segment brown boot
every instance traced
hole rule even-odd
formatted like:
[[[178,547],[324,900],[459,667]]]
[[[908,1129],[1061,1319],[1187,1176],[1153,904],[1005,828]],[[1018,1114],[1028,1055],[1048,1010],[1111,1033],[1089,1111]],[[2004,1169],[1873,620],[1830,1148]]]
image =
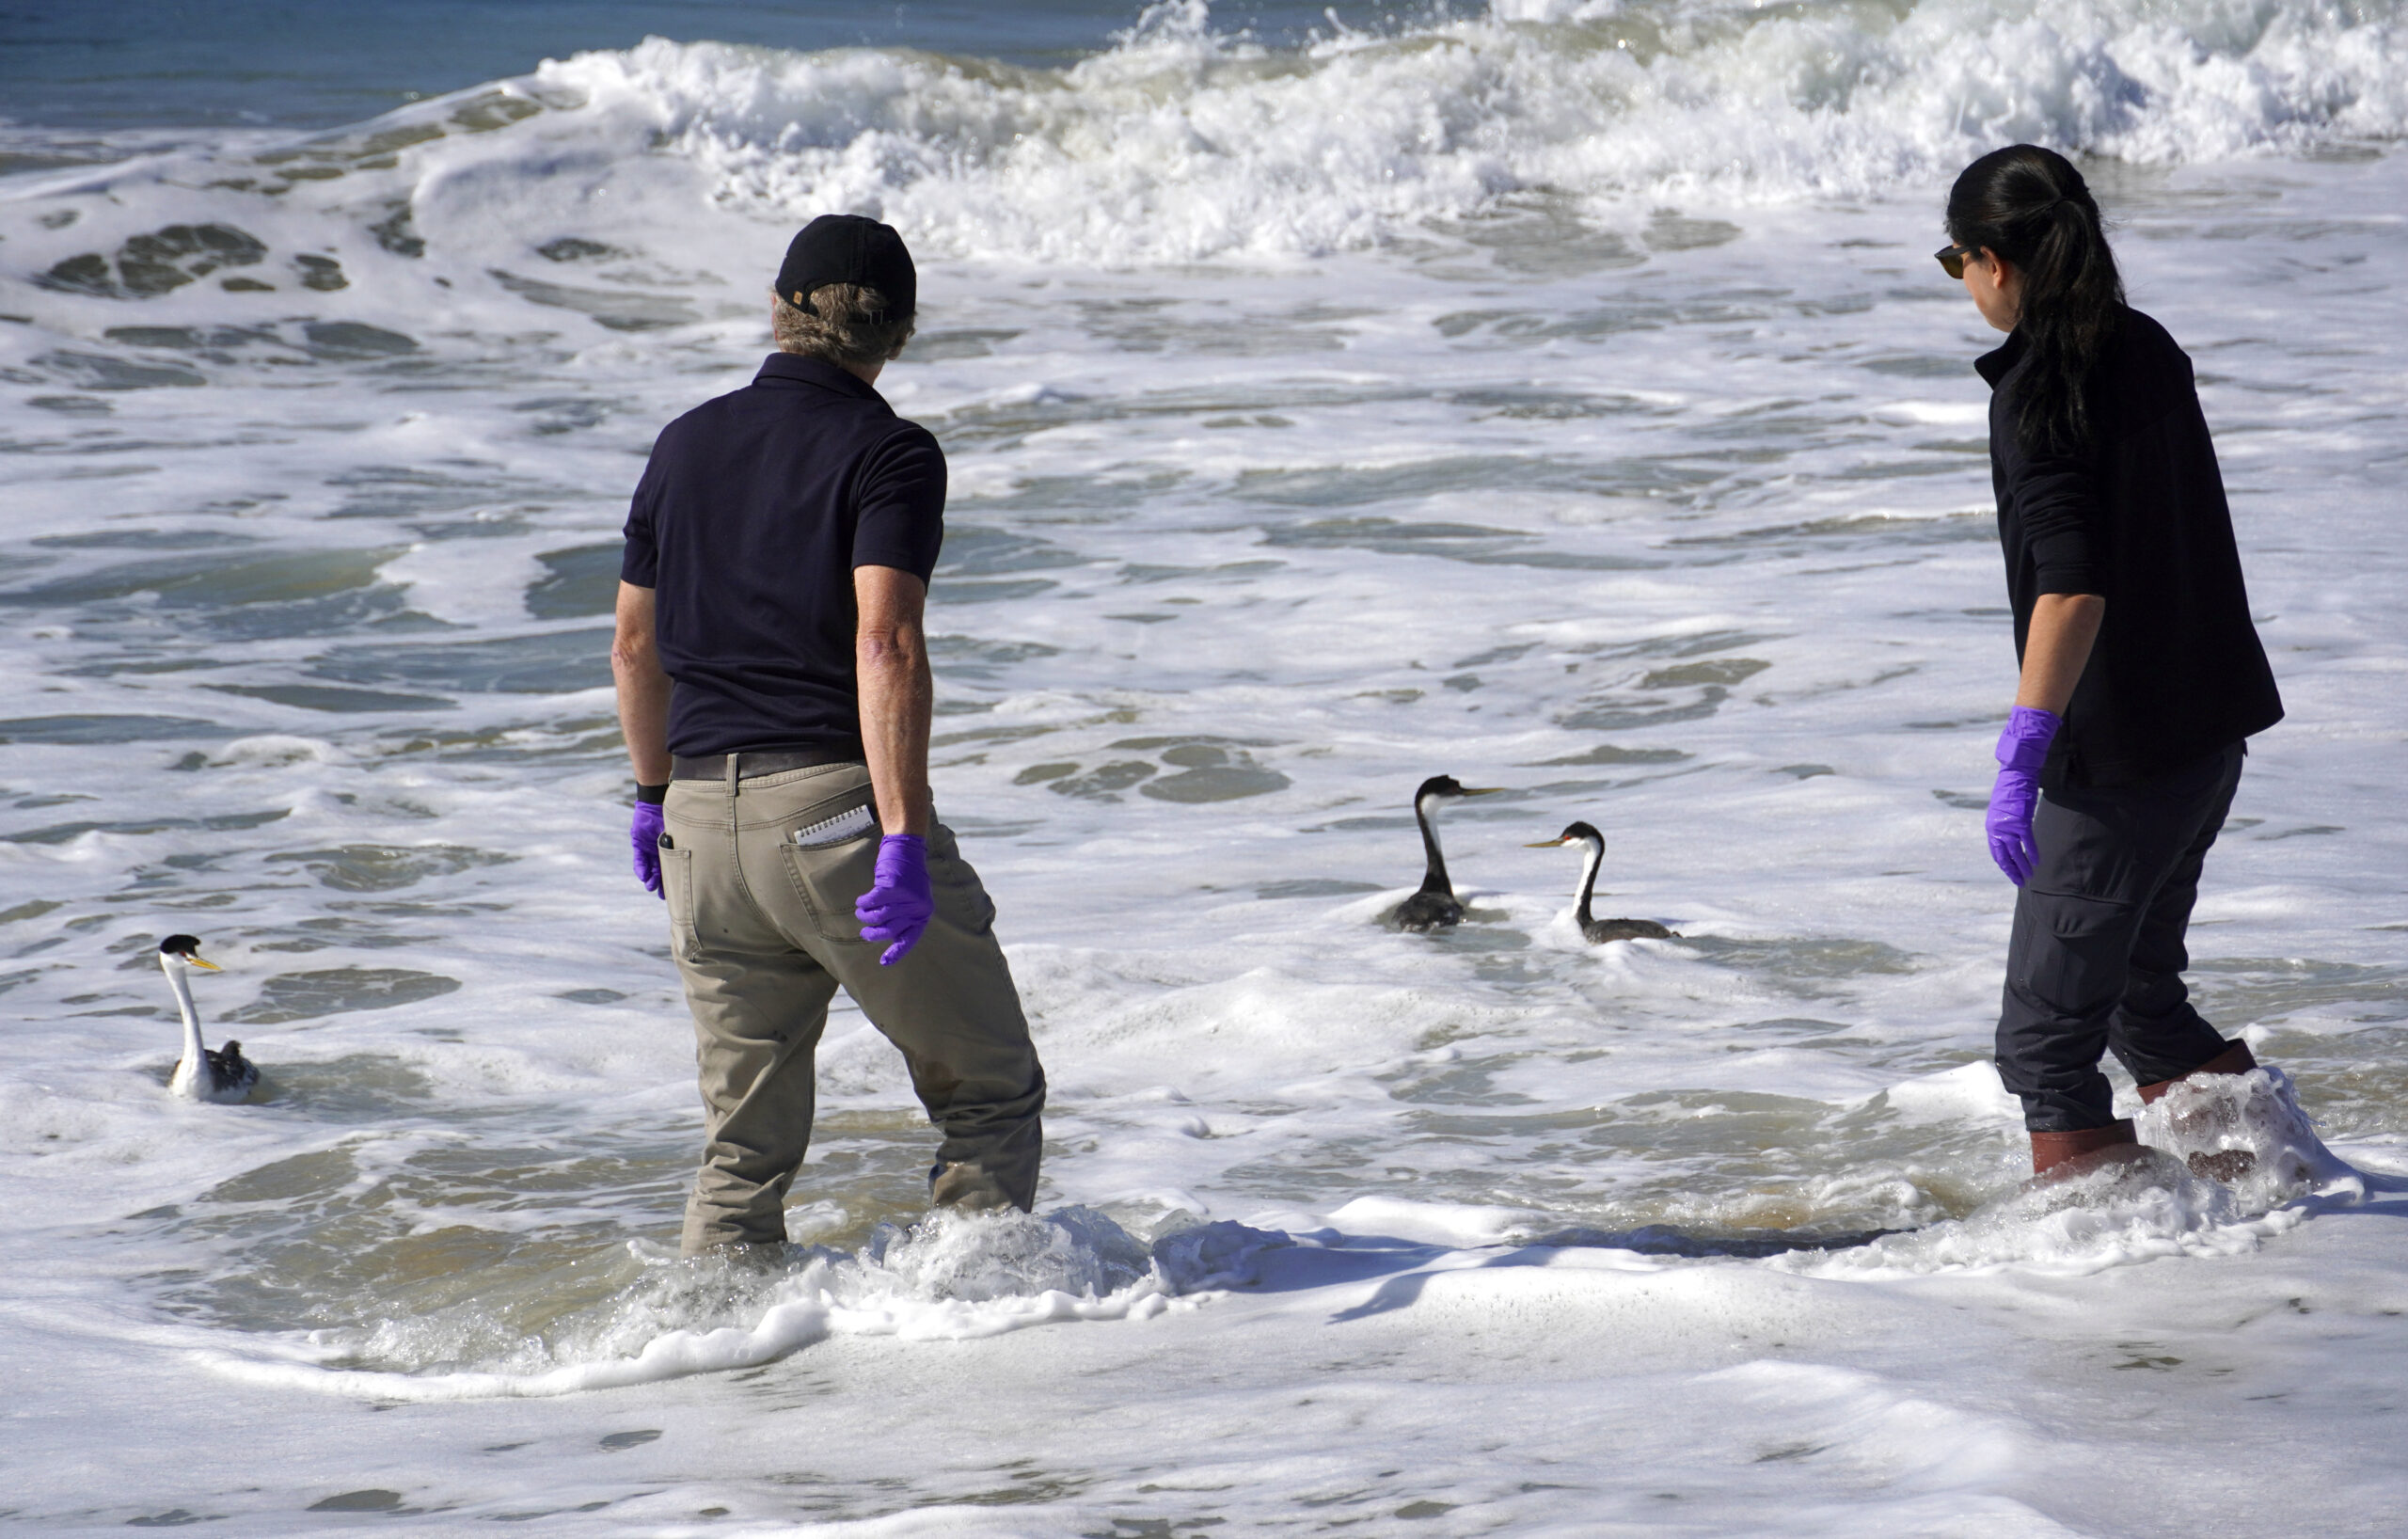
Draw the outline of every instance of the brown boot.
[[[2083,1174],[2101,1166],[2135,1158],[2142,1148],[2136,1139],[2133,1122],[2124,1119],[2104,1127],[2066,1132],[2034,1132],[2030,1134],[2035,1179],[2057,1180]]]
[[[2144,1104],[2154,1103],[2178,1085],[2204,1076],[2245,1074],[2258,1067],[2247,1043],[2237,1039],[2230,1042],[2226,1050],[2182,1077],[2137,1087]],[[2245,1150],[2192,1152],[2187,1162],[2194,1173],[2204,1179],[2230,1182],[2249,1173],[2257,1165],[2255,1153]]]

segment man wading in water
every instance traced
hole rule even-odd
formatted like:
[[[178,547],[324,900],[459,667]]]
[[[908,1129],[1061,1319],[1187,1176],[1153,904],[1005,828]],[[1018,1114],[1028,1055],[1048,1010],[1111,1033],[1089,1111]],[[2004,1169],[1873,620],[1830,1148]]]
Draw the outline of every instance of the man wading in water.
[[[897,417],[872,387],[912,333],[916,271],[897,232],[864,217],[817,218],[793,240],[778,278],[771,321],[778,346],[749,387],[704,404],[662,431],[634,495],[626,537],[612,658],[621,721],[638,785],[631,837],[637,877],[667,900],[674,953],[695,1025],[708,1142],[683,1224],[684,1252],[784,1243],[783,1200],[804,1158],[813,1123],[815,1051],[840,984],[905,1056],[917,1093],[943,1134],[930,1188],[937,1206],[1030,1209],[1038,1182],[1045,1082],[1006,960],[990,929],[995,909],[932,809],[927,763],[932,699],[922,611],[942,537],[945,462],[931,434]]]
[[[2230,517],[2189,360],[2159,323],[2127,307],[2096,202],[2074,166],[2047,149],[2020,145],[1988,154],[1962,171],[1947,201],[1948,247],[1938,258],[2007,341],[1975,365],[1993,389],[1989,443],[2021,674],[1987,821],[1992,858],[2019,887],[1996,1053],[2004,1084],[2023,1101],[2036,1173],[2070,1172],[2137,1152],[2132,1122],[2114,1118],[2101,1051],[2113,1051],[2152,1102],[2186,1077],[2246,1073],[2257,1066],[2246,1043],[2225,1040],[2187,1001],[2185,935],[2206,854],[2223,825],[2242,771],[2245,739],[2283,716],[2274,682],[2249,614]],[[2247,1166],[2245,1151],[2194,1155],[2199,1173],[2229,1179]]]

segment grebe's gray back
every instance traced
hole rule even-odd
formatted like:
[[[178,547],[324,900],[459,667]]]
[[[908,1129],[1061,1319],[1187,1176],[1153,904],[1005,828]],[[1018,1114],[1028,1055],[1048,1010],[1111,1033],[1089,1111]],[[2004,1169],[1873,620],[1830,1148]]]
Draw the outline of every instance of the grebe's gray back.
[[[200,957],[198,939],[185,933],[164,938],[158,948],[159,960],[176,998],[183,1029],[183,1052],[168,1085],[171,1092],[182,1098],[225,1103],[245,1101],[259,1082],[260,1070],[241,1055],[239,1042],[230,1039],[220,1050],[210,1050],[203,1045],[198,1019],[187,978],[194,967],[214,972],[221,970]]]
[[[1465,787],[1450,776],[1438,775],[1426,780],[1416,792],[1413,806],[1425,848],[1426,866],[1422,886],[1391,913],[1391,922],[1402,930],[1423,932],[1453,927],[1463,918],[1463,907],[1455,897],[1446,867],[1436,828],[1436,809],[1447,801],[1496,793],[1500,787]]]
[[[1576,921],[1585,940],[1594,944],[1632,939],[1675,939],[1677,935],[1657,922],[1628,918],[1596,919],[1592,914],[1593,889],[1605,849],[1601,833],[1586,821],[1576,821],[1567,826],[1558,838],[1530,844],[1526,848],[1542,849],[1578,844],[1584,849],[1582,872],[1576,891]]]

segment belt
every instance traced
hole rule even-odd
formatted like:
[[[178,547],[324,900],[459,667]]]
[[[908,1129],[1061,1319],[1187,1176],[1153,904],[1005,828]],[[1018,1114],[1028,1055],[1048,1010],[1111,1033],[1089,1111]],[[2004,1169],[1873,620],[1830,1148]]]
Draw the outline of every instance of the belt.
[[[738,781],[804,769],[864,762],[864,751],[859,743],[834,747],[761,751],[740,751],[722,754],[673,756],[672,781]]]

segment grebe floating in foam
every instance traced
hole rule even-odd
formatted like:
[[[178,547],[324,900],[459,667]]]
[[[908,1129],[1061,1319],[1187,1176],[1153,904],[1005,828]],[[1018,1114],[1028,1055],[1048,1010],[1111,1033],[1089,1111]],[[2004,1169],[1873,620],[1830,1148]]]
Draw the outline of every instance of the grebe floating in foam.
[[[1436,829],[1436,809],[1447,801],[1496,793],[1500,787],[1465,787],[1450,776],[1440,775],[1426,780],[1415,793],[1414,809],[1426,850],[1426,874],[1420,888],[1391,913],[1392,922],[1402,930],[1422,932],[1450,928],[1460,922],[1464,910],[1452,892]]]
[[[191,935],[180,934],[167,937],[159,945],[159,962],[175,994],[183,1027],[184,1050],[168,1085],[172,1093],[186,1099],[226,1103],[244,1102],[261,1080],[259,1068],[243,1056],[239,1042],[230,1039],[219,1051],[203,1046],[199,1023],[188,982],[190,969],[221,970],[199,956],[199,941]]]
[[[1627,918],[1596,919],[1592,914],[1593,889],[1605,849],[1602,833],[1585,821],[1575,821],[1558,838],[1530,844],[1525,848],[1546,849],[1577,843],[1584,846],[1583,869],[1576,892],[1575,918],[1585,940],[1594,944],[1632,939],[1676,939],[1678,935],[1655,921]]]

